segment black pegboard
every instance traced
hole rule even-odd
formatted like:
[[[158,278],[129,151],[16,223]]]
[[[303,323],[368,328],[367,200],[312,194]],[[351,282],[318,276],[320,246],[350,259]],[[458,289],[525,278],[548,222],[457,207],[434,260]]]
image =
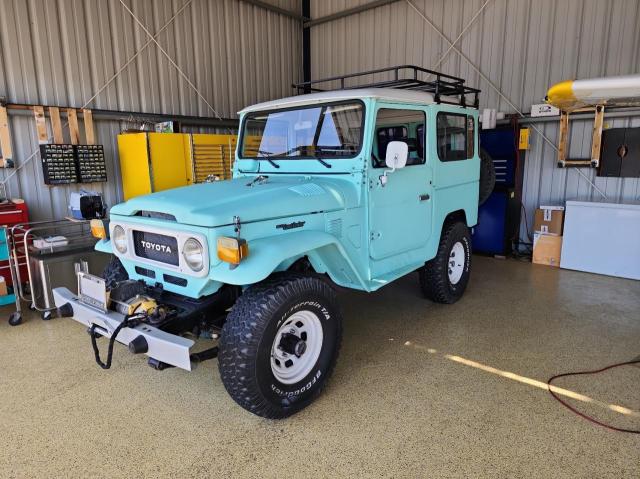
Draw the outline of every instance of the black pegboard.
[[[40,151],[42,162],[43,175],[45,184],[50,185],[56,185],[78,183],[78,176],[76,156],[74,146],[69,144],[47,144],[45,145],[40,145]]]
[[[79,180],[82,183],[101,182],[107,182],[107,175],[105,158],[103,145],[79,145],[75,146]]]
[[[59,185],[77,183],[107,182],[106,164],[103,145],[46,144],[40,146],[44,181],[46,185]]]

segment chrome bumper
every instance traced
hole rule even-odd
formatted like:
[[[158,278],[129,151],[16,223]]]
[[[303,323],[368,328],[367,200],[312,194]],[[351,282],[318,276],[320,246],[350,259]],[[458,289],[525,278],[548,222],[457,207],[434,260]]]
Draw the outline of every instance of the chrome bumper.
[[[190,357],[190,348],[194,345],[194,341],[162,331],[152,326],[141,324],[132,328],[123,327],[115,339],[126,346],[133,340],[141,335],[146,339],[148,346],[147,356],[165,363],[190,371],[193,369]],[[102,312],[79,301],[78,297],[66,288],[54,288],[53,295],[56,307],[69,303],[73,309],[73,319],[78,322],[88,327],[96,324],[96,331],[105,337],[110,338],[117,326],[124,320],[125,316],[114,311]]]

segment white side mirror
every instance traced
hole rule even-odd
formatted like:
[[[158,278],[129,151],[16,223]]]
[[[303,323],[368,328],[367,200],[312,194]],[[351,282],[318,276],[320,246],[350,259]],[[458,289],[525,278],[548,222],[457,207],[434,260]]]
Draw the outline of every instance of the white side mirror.
[[[397,169],[404,168],[406,165],[408,157],[408,144],[401,141],[392,141],[388,143],[386,151],[385,162],[386,166],[392,170],[386,171],[380,177],[381,184],[384,188],[387,182],[387,174],[392,173]]]
[[[407,162],[408,156],[408,147],[407,143],[400,141],[392,141],[387,144],[385,162],[387,167],[393,170],[398,169],[405,167]]]

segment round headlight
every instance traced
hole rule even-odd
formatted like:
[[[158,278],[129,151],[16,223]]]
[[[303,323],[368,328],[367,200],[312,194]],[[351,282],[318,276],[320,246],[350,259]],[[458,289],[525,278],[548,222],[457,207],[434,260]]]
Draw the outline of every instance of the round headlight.
[[[183,257],[190,269],[197,272],[202,270],[204,266],[204,253],[202,244],[194,238],[190,238],[185,241],[182,252]]]
[[[112,240],[115,247],[117,251],[121,254],[126,254],[127,250],[127,239],[125,230],[120,225],[116,225],[113,230],[112,236]]]

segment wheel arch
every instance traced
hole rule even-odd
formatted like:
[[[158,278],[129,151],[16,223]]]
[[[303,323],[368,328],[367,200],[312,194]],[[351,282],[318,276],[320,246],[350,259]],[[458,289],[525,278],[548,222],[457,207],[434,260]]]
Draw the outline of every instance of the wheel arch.
[[[95,246],[95,250],[101,252],[109,254],[113,254],[112,244],[111,243],[110,239],[102,239],[97,242]]]
[[[467,219],[467,215],[464,209],[460,209],[455,211],[450,212],[444,219],[443,224],[443,229],[447,225],[451,224],[451,223],[459,221],[463,223],[468,226],[469,226]]]
[[[469,207],[464,207],[449,211],[445,211],[434,217],[433,226],[434,230],[427,247],[427,254],[426,261],[430,260],[436,255],[443,232],[447,226],[456,222],[460,221],[468,227],[472,227],[477,221],[477,209],[474,213]]]
[[[338,285],[366,289],[366,285],[343,247],[334,236],[325,232],[315,231],[300,231],[293,233],[249,241],[249,256],[233,269],[229,269],[228,264],[222,263],[212,268],[211,274],[216,280],[224,283],[245,286],[257,283],[265,279],[275,272],[286,271],[297,261],[306,256],[314,271],[320,274],[326,273]]]

